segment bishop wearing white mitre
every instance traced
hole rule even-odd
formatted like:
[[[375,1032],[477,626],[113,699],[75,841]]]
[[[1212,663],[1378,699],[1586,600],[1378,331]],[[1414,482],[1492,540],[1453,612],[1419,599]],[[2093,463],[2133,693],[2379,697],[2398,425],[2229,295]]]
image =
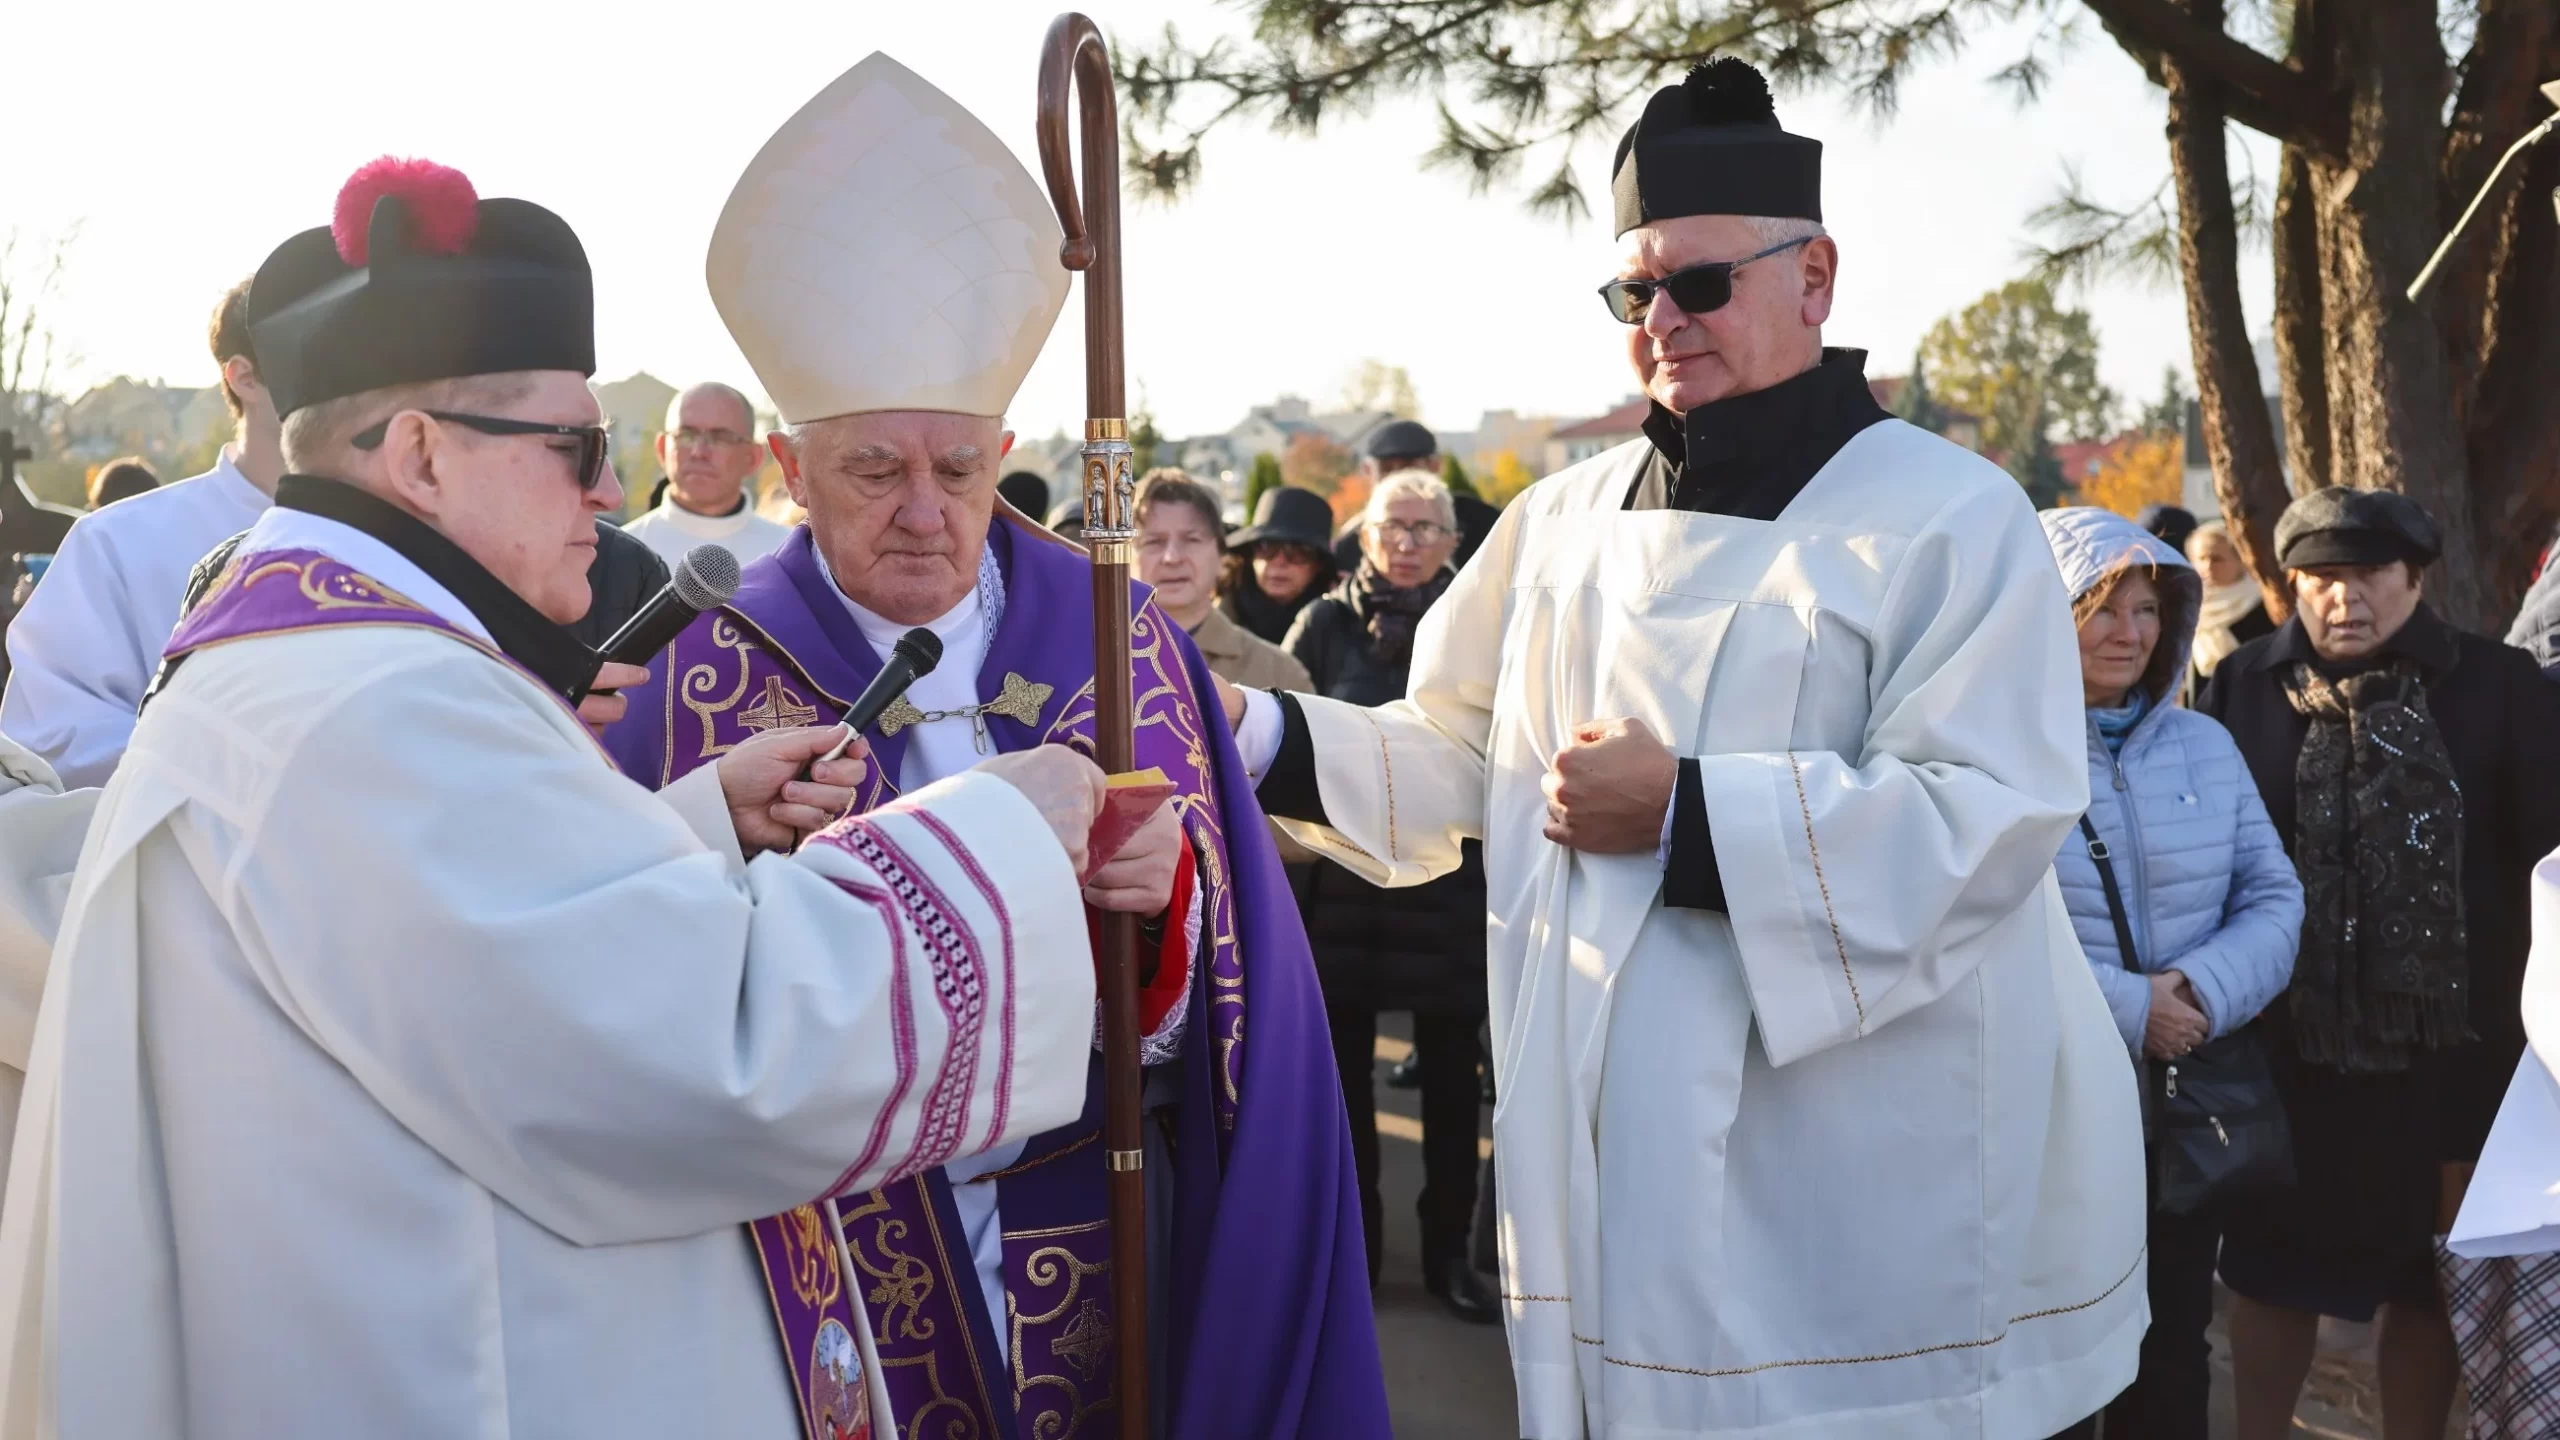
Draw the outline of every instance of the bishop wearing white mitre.
[[[522,200],[480,200],[457,171],[383,160],[357,173],[327,227],[285,241],[253,280],[251,326],[294,473],[170,645],[170,660],[87,830],[34,1036],[0,1236],[0,1432],[12,1437],[794,1436],[891,1434],[866,1334],[844,1336],[810,1363],[827,1411],[804,1410],[773,1346],[773,1306],[745,1224],[1003,1144],[1072,1119],[1082,1102],[1095,992],[1076,875],[1102,778],[1059,747],[1003,757],[845,822],[861,760],[818,762],[840,730],[772,731],[655,796],[617,774],[569,704],[591,682],[634,684],[559,630],[586,609],[597,514],[620,505],[593,393],[592,281],[582,247],[558,216]],[[803,1256],[814,1274],[837,1273],[829,1246]]]
[[[1626,264],[1604,293],[1653,404],[1646,436],[1546,479],[1519,497],[1419,630],[1407,699],[1374,711],[1306,696],[1231,696],[1265,808],[1323,854],[1382,884],[1414,883],[1456,867],[1462,839],[1484,841],[1504,1294],[1524,1435],[1541,1439],[1698,1437],[2049,1436],[2097,1410],[2132,1378],[2144,1323],[2142,1146],[2125,1059],[2050,879],[2051,861],[2088,801],[2073,632],[2051,557],[2020,487],[1993,465],[1879,411],[1852,353],[1821,350],[1838,255],[1819,223],[1818,143],[1780,130],[1759,74],[1725,59],[1656,94],[1619,149],[1613,192]]]

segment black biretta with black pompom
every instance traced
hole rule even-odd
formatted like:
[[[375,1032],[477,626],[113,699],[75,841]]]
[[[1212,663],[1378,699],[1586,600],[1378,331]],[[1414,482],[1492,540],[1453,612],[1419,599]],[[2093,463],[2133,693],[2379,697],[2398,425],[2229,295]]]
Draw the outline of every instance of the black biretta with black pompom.
[[[1612,181],[1617,236],[1650,222],[1691,215],[1733,215],[1820,220],[1820,142],[1781,129],[1765,78],[1747,62],[1728,57],[1693,66],[1681,83],[1658,90],[1618,145]]]

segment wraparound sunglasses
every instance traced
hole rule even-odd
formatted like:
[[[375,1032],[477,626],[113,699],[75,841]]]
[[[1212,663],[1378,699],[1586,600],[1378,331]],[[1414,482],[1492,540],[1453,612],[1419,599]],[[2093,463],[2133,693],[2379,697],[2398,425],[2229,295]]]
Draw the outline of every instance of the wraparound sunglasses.
[[[1732,274],[1744,265],[1808,244],[1815,236],[1803,236],[1774,245],[1740,260],[1709,262],[1682,268],[1657,280],[1621,279],[1602,285],[1598,292],[1615,320],[1634,326],[1644,321],[1657,292],[1667,292],[1675,306],[1688,315],[1708,314],[1725,306],[1732,297]]]

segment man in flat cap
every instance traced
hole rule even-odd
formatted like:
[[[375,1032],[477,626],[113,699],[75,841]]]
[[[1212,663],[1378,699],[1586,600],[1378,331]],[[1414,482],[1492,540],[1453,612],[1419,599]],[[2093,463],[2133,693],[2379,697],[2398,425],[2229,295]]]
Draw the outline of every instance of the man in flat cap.
[[[2296,499],[2279,519],[2273,540],[2295,607],[2291,620],[2224,659],[2198,706],[2231,729],[2304,884],[2305,917],[2290,988],[2260,1021],[2293,1136],[2296,1185],[2241,1197],[2227,1213],[2219,1273],[2235,1294],[2230,1323],[2242,1434],[2276,1433],[2285,1425],[2311,1362],[2320,1314],[2379,1321],[2379,1373],[2386,1413],[2442,1416],[2455,1390],[2454,1338],[2435,1253],[2525,1046],[2521,1004],[2531,925],[2532,868],[2560,844],[2560,767],[2551,760],[2560,696],[2526,652],[2451,627],[2424,602],[2423,574],[2440,550],[2435,520],[2399,493],[2330,487]]]
[[[2051,880],[2052,859],[2088,802],[2073,625],[2025,494],[1987,461],[1880,412],[1854,352],[1822,348],[1840,254],[1820,225],[1819,144],[1780,129],[1760,74],[1728,58],[1655,95],[1620,145],[1612,188],[1624,260],[1601,292],[1652,405],[1644,437],[1550,477],[1520,496],[1420,630],[1406,701],[1366,711],[1310,697],[1246,694],[1241,744],[1266,807],[1312,847],[1384,885],[1442,875],[1481,837],[1488,885],[1503,1280],[1524,1437],[1590,1437],[2050,1435],[2094,1412],[2132,1377],[2144,1322],[2142,1147],[2125,1057]]]
[[[1422,470],[1436,477],[1440,467],[1436,438],[1429,429],[1416,421],[1396,419],[1375,427],[1362,442],[1358,474],[1372,489],[1388,475],[1405,470]],[[1356,515],[1352,522],[1337,529],[1331,551],[1338,571],[1347,576],[1359,568],[1362,558],[1361,525]]]
[[[249,320],[289,471],[224,572],[170,640],[158,683],[90,825],[35,1029],[0,1243],[0,1430],[10,1435],[868,1437],[885,1398],[866,1331],[820,1335],[804,1406],[765,1339],[776,1301],[757,1272],[748,1221],[800,1208],[796,1271],[811,1286],[852,1286],[814,1224],[819,1207],[936,1157],[1003,1146],[1075,1115],[1095,993],[1075,884],[1102,777],[1065,751],[1000,758],[871,816],[838,821],[865,763],[820,761],[842,732],[804,727],[750,738],[660,797],[616,774],[570,705],[591,683],[634,684],[562,631],[587,609],[597,516],[620,503],[593,394],[592,279],[578,239],[554,213],[519,199],[480,200],[458,171],[387,159],[361,169],[337,198],[337,222],[287,239],[253,281]],[[968,981],[997,1026],[958,1023],[948,969],[910,956],[1006,953]]]
[[[869,55],[787,119],[745,169],[714,229],[707,269],[714,302],[785,423],[769,443],[808,521],[661,655],[606,743],[628,775],[674,791],[774,726],[834,721],[861,694],[911,627],[940,638],[941,660],[878,719],[856,812],[887,809],[988,757],[1091,749],[1094,711],[1092,568],[1085,554],[997,501],[1009,405],[1065,302],[1060,227],[1039,187],[1002,141],[950,97],[885,54]],[[1152,1397],[1150,1420],[1168,1440],[1383,1440],[1389,1429],[1363,1264],[1358,1198],[1316,978],[1298,915],[1200,654],[1141,586],[1132,594],[1136,761],[1174,781],[1176,795],[1082,890],[1086,908],[1140,916]],[[840,1290],[778,1308],[763,1341],[797,1369],[827,1325],[872,1337],[903,1440],[1032,1440],[1112,1430],[1114,1303],[1099,1060],[1065,1077],[1046,1069],[1040,1133],[981,1136],[1002,1114],[933,1105],[949,1124],[910,1166],[843,1199],[818,1229],[855,1267]],[[919,951],[915,964],[950,975],[954,1010],[979,971],[1087,954],[1082,913],[1065,925],[1018,923],[1001,948]],[[756,1225],[774,1293],[792,1296],[800,1222],[787,1215]],[[991,1003],[968,1020],[993,1031],[1014,1021]]]

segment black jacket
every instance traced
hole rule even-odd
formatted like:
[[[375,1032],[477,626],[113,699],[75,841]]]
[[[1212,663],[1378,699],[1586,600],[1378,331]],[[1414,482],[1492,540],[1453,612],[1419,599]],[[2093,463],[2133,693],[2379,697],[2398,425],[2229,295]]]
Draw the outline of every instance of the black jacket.
[[[2429,705],[2453,763],[2464,806],[2463,880],[2473,993],[2467,1012],[2481,1043],[2441,1054],[2445,1160],[2475,1159],[2524,1045],[2520,1013],[2521,981],[2530,938],[2530,876],[2533,866],[2560,845],[2560,769],[2553,752],[2560,735],[2560,693],[2523,651],[2450,627],[2423,604],[2383,648],[2419,662]],[[2290,664],[2315,658],[2299,618],[2227,656],[2198,700],[2198,709],[2226,725],[2239,746],[2289,855],[2294,850],[2298,796],[2295,764],[2309,726],[2284,696],[2279,681]],[[2266,1011],[2270,1044],[2291,1049],[2287,1007],[2278,1002]]]
[[[1330,1006],[1474,1014],[1486,1009],[1486,894],[1480,847],[1470,840],[1458,871],[1416,887],[1378,888],[1327,861],[1314,866],[1305,901],[1308,935]],[[1347,584],[1307,605],[1291,630],[1287,648],[1307,666],[1317,694],[1364,706],[1382,705],[1405,696],[1409,666],[1381,662],[1372,649],[1365,621]]]

